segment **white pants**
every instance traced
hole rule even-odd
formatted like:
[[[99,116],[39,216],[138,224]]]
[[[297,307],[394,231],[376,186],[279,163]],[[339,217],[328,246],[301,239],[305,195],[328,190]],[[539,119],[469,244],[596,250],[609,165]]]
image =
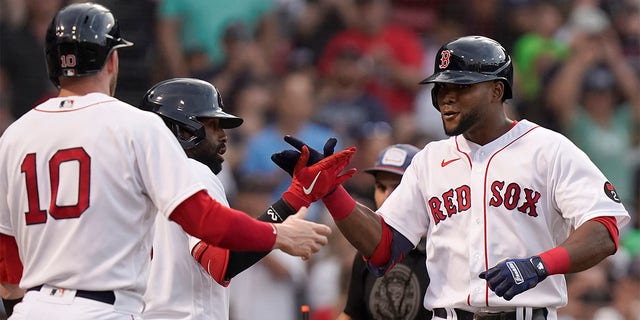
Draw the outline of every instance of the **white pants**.
[[[53,295],[48,294],[42,291],[27,291],[21,303],[16,305],[10,320],[71,320],[141,320],[141,314],[117,310],[113,305],[80,297],[75,297],[75,291],[72,290],[63,294]]]
[[[516,320],[532,320],[532,309],[534,308],[528,307],[520,307],[516,309]],[[445,318],[439,317],[434,314],[432,318],[434,320],[459,320],[454,309],[450,308],[445,308],[447,313],[447,317]],[[557,320],[557,310],[553,308],[547,308],[548,313],[545,320]]]

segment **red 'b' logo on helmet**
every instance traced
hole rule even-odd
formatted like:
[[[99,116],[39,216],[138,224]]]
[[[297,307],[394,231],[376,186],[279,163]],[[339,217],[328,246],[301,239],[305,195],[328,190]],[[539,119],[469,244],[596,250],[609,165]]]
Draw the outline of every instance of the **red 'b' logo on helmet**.
[[[443,50],[441,53],[440,64],[438,67],[441,69],[446,69],[450,62],[450,58],[451,52],[450,50]]]

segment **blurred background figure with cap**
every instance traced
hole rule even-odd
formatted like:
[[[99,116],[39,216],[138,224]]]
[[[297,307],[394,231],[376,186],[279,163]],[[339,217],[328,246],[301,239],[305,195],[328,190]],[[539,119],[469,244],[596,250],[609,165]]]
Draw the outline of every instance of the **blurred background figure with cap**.
[[[405,319],[409,320],[431,318],[431,313],[424,308],[423,304],[425,292],[430,280],[424,262],[426,258],[425,238],[423,237],[421,243],[382,277],[378,277],[368,271],[367,265],[360,253],[356,253],[351,274],[346,305],[338,320],[363,319]],[[417,147],[407,144],[394,144],[384,149],[379,155],[374,166],[364,170],[375,178],[375,186],[374,197],[376,208],[382,204],[399,184],[406,170],[416,153],[420,151]]]

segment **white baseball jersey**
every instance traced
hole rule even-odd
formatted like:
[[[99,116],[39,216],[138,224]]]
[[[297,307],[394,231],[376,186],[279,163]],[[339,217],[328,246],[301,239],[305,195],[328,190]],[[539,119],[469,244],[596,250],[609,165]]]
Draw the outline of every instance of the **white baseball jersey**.
[[[205,187],[190,169],[187,158],[179,144],[157,115],[141,110],[101,93],[93,93],[83,96],[50,99],[38,106],[13,123],[0,138],[0,232],[16,237],[24,270],[20,287],[27,288],[45,284],[63,288],[99,291],[117,290],[129,293],[132,298],[139,300],[140,312],[148,273],[152,238],[151,229],[158,211],[166,218],[178,204]]]
[[[200,240],[185,233],[183,229],[176,223],[158,216],[156,220],[153,247],[153,256],[147,289],[144,296],[146,308],[143,314],[143,319],[225,320],[229,319],[229,289],[218,284],[200,265],[191,255],[191,250]],[[228,204],[222,183],[214,173],[205,165],[195,160],[190,159],[191,168],[200,177],[210,195],[224,205]]]
[[[425,296],[425,308],[461,308],[477,312],[482,308],[545,307],[551,307],[550,319],[554,319],[555,313],[552,309],[565,305],[568,299],[564,275],[554,275],[509,301],[495,295],[478,275],[506,258],[524,258],[536,255],[557,246],[568,237],[570,230],[597,216],[615,216],[619,227],[624,225],[630,218],[611,186],[603,175],[582,151],[560,134],[523,120],[502,136],[483,146],[468,141],[461,135],[430,143],[414,157],[400,184],[378,211],[388,223],[416,245],[425,231],[427,235],[427,268],[432,279]]]

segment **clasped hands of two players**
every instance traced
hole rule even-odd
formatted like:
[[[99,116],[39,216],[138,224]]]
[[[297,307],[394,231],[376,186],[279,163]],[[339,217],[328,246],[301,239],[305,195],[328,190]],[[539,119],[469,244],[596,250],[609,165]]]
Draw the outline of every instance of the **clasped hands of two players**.
[[[305,207],[329,194],[354,175],[357,170],[352,168],[342,173],[357,150],[354,146],[333,154],[334,148],[337,142],[336,138],[330,138],[326,143],[322,154],[314,149],[309,147],[299,140],[291,136],[285,136],[284,140],[298,150],[286,150],[272,155],[271,160],[292,176],[292,182],[288,189],[283,193],[282,198],[295,209]]]
[[[344,182],[355,174],[356,169],[351,169],[340,175],[349,162],[355,152],[355,148],[348,148],[333,155],[334,149],[337,142],[336,138],[330,138],[326,143],[322,154],[314,149],[307,146],[301,141],[286,135],[284,140],[298,150],[286,150],[272,155],[271,160],[292,176],[292,182],[289,188],[283,193],[282,198],[295,210],[299,210],[320,199],[334,190]],[[310,255],[302,255],[303,260],[309,259]],[[293,247],[299,244],[291,243]]]

